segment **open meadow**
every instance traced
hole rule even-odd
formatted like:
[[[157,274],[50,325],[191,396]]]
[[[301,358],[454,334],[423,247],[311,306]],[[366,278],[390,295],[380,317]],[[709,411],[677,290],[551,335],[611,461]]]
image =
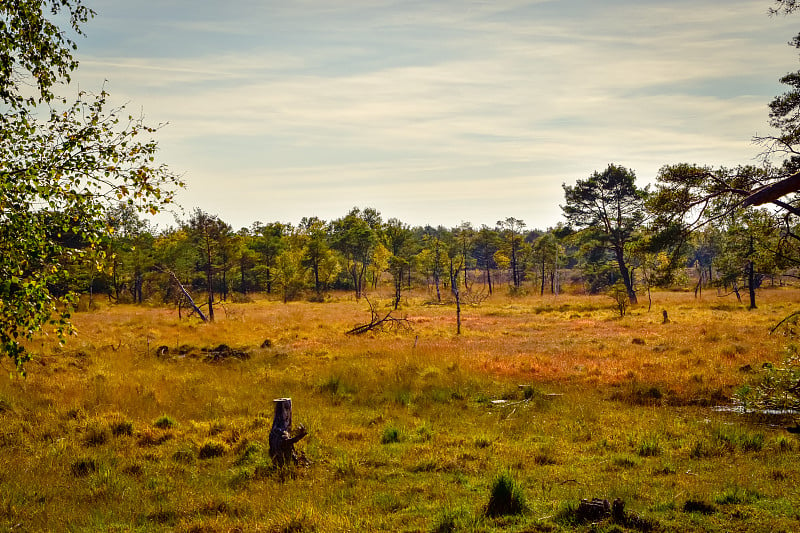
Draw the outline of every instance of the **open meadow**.
[[[463,310],[461,335],[455,335],[455,305],[426,305],[427,294],[411,295],[394,316],[408,318],[402,329],[349,336],[343,332],[370,319],[367,302],[339,292],[323,303],[265,300],[225,305],[211,325],[177,315],[176,309],[119,305],[73,315],[79,333],[60,348],[52,336],[30,347],[40,355],[27,365],[28,378],[3,376],[0,387],[0,529],[18,531],[266,531],[270,532],[333,531],[797,531],[800,527],[800,441],[786,429],[794,420],[722,410],[743,387],[759,381],[764,363],[781,363],[788,338],[768,330],[800,306],[800,289],[766,289],[759,292],[759,309],[749,310],[729,295],[655,292],[652,310],[639,303],[622,319],[608,296],[495,296]],[[304,424],[310,434],[296,445],[306,464],[275,469],[267,451],[275,398],[292,397],[295,425]],[[623,500],[625,510],[610,517],[586,518],[578,512],[580,499]],[[390,294],[369,296],[378,309],[388,311]]]

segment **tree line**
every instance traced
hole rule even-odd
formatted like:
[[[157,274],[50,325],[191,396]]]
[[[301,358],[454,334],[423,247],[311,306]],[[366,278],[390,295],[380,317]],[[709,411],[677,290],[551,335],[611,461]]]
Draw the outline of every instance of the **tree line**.
[[[663,167],[652,190],[637,186],[634,172],[613,164],[572,185],[564,185],[563,221],[548,229],[527,229],[525,221],[511,217],[477,228],[467,221],[456,227],[411,226],[394,217],[385,220],[375,208],[354,208],[341,217],[330,221],[304,216],[297,225],[284,222],[256,223],[237,230],[216,215],[197,209],[174,226],[159,231],[147,223],[132,206],[122,202],[107,212],[108,233],[94,251],[105,258],[102,269],[82,261],[73,265],[73,286],[62,289],[104,295],[114,302],[154,301],[184,304],[184,290],[205,296],[204,307],[213,321],[215,304],[255,293],[274,295],[286,301],[304,298],[322,302],[330,290],[351,290],[357,299],[384,283],[392,287],[394,308],[400,306],[404,293],[413,288],[427,288],[433,301],[451,300],[458,290],[460,297],[476,299],[491,295],[500,287],[513,293],[557,294],[565,282],[581,285],[587,292],[596,293],[620,288],[633,304],[653,287],[693,286],[696,293],[713,286],[737,295],[748,293],[750,306],[756,307],[755,291],[765,280],[793,274],[800,256],[796,249],[797,233],[791,214],[768,209],[736,206],[737,192],[686,194],[697,180],[721,183],[758,179],[764,172],[752,167],[730,170],[681,165]]]

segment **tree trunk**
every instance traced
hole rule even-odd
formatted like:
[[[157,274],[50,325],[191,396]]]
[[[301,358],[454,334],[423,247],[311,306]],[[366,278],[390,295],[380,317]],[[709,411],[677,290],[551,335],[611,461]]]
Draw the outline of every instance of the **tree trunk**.
[[[395,292],[394,309],[397,310],[401,299],[402,286],[403,278],[403,270],[402,265],[398,270],[397,276],[395,279]]]
[[[624,251],[620,248],[615,249],[615,253],[620,273],[628,295],[629,299],[632,304],[638,303],[632,282],[631,275],[624,260]]]
[[[541,267],[541,279],[540,296],[543,296],[546,282],[545,261],[544,257],[542,258]]]
[[[280,467],[285,466],[290,462],[296,464],[298,461],[298,457],[294,449],[294,444],[306,436],[307,432],[301,424],[296,433],[292,435],[292,402],[291,398],[280,398],[274,400],[275,408],[273,423],[269,436],[269,452],[274,464]]]
[[[191,296],[188,292],[180,282],[176,274],[170,270],[166,270],[171,277],[177,285],[180,290],[193,309],[204,322],[208,321],[207,317],[205,316],[193,300]],[[179,302],[178,310],[179,314],[179,320],[181,317],[181,303]]]
[[[750,304],[749,309],[756,309],[755,275],[754,270],[754,264],[751,260],[748,265],[748,285]]]

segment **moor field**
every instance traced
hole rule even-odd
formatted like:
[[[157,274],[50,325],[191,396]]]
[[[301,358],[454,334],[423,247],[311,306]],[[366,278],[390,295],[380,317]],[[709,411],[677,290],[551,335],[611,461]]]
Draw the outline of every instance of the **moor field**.
[[[78,334],[60,348],[52,335],[29,347],[39,355],[27,365],[27,378],[17,377],[6,360],[0,390],[0,531],[265,531],[270,532],[331,531],[797,531],[800,527],[800,440],[786,429],[794,419],[727,410],[741,387],[758,383],[765,363],[781,364],[789,338],[768,330],[800,306],[800,289],[760,290],[758,309],[749,310],[729,295],[654,292],[652,310],[639,303],[622,319],[608,296],[495,296],[463,309],[461,336],[455,334],[455,305],[432,305],[426,293],[409,296],[395,316],[408,318],[400,329],[348,337],[344,332],[370,318],[367,302],[339,292],[323,303],[265,300],[226,304],[214,323],[205,324],[167,308],[115,305],[73,315]],[[274,398],[292,397],[295,426],[302,423],[310,434],[296,446],[305,458],[298,466],[274,468],[267,452]],[[613,516],[585,517],[579,511],[579,501],[594,498],[624,501],[624,511]],[[390,295],[370,294],[378,311],[388,310]],[[511,507],[496,510],[504,494]]]

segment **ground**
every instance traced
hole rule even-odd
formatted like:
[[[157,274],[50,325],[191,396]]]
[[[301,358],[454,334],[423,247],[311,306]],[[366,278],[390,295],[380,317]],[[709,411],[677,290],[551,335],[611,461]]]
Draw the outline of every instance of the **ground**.
[[[351,337],[343,332],[369,319],[369,305],[341,292],[324,303],[282,302],[266,298],[226,306],[214,324],[204,324],[168,308],[106,305],[73,316],[79,333],[62,348],[49,336],[29,347],[37,354],[25,379],[11,375],[0,380],[0,529],[19,531],[476,531],[645,530],[790,531],[799,529],[800,442],[785,429],[794,419],[740,414],[727,408],[742,386],[759,382],[764,364],[781,364],[788,339],[768,329],[800,306],[799,290],[775,288],[759,292],[759,309],[750,311],[731,297],[674,292],[654,293],[652,309],[641,303],[621,319],[612,300],[604,296],[495,296],[463,309],[462,336],[455,335],[455,305],[435,305],[422,293],[409,296],[395,316],[407,319],[406,328]],[[292,397],[295,424],[304,423],[310,434],[296,445],[308,464],[282,469],[273,467],[267,454],[273,398]],[[626,519],[580,520],[576,510],[583,498],[621,499],[625,503]],[[511,483],[524,504],[517,514],[487,516],[487,505],[500,480]],[[389,311],[390,294],[371,294],[373,305]]]

